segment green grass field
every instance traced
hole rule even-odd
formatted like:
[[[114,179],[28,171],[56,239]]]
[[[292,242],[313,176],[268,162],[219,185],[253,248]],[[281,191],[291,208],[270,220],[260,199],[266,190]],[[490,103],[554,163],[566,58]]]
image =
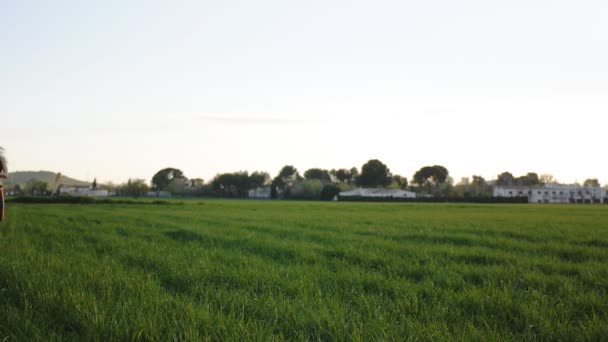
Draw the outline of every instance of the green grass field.
[[[180,205],[113,204],[95,205],[35,205],[9,204],[7,221],[0,225],[0,340],[182,340],[456,340],[607,340],[608,328],[608,206],[399,204],[233,201],[185,201]]]

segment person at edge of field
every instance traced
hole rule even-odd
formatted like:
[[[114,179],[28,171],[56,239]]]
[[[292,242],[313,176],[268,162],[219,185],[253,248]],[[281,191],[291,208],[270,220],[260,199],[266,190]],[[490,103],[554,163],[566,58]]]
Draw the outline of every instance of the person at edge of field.
[[[5,215],[4,204],[4,198],[3,179],[7,178],[8,176],[8,171],[6,159],[4,155],[4,150],[1,146],[0,149],[0,221],[1,223],[4,219]]]

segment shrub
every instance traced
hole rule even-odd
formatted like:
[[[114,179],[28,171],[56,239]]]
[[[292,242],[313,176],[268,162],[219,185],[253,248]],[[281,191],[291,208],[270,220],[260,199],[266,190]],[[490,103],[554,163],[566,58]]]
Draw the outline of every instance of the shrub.
[[[317,200],[321,198],[321,191],[323,187],[322,182],[317,179],[312,179],[310,180],[304,180],[296,183],[286,197],[294,199]]]
[[[338,196],[341,190],[340,189],[337,185],[333,184],[327,184],[322,188],[321,193],[321,199],[326,201],[330,201],[334,199],[337,195]]]

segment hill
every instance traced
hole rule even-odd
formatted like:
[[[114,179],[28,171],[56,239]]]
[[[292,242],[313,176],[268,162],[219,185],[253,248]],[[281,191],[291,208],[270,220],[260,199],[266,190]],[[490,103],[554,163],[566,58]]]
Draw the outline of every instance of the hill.
[[[53,172],[47,171],[18,171],[16,172],[9,173],[8,178],[4,183],[8,186],[15,185],[19,185],[22,187],[27,183],[32,180],[40,181],[48,183],[49,185],[53,185],[57,174]],[[63,184],[65,186],[88,186],[91,184],[88,182],[82,181],[75,179],[62,175],[60,181],[59,179],[59,184]]]

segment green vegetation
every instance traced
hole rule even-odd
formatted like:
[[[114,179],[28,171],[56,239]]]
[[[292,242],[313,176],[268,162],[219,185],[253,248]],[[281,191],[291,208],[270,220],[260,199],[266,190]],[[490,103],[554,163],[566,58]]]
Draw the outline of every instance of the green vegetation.
[[[601,340],[608,336],[608,208],[603,206],[555,206],[511,205],[287,202],[255,201],[183,201],[182,205],[121,204],[75,205],[10,204],[7,220],[0,228],[0,339],[31,340],[71,339],[76,340],[172,340],[415,340]]]

